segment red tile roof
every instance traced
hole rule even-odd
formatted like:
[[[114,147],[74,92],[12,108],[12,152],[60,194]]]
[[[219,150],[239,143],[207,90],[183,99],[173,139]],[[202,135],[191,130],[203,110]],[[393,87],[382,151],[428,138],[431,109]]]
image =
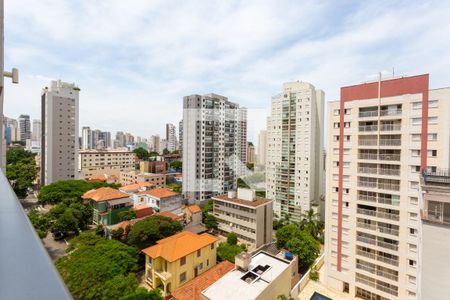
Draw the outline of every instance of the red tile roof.
[[[190,212],[194,214],[197,213],[201,212],[201,208],[197,205],[193,204],[195,205],[192,205],[188,206],[188,208],[190,211]]]
[[[207,233],[202,234],[198,235],[188,231],[183,231],[179,233],[158,241],[156,245],[147,248],[142,251],[147,255],[154,259],[160,257],[170,262],[175,261],[183,257],[200,249],[216,242],[218,238],[214,236]]]
[[[84,200],[91,199],[97,202],[106,201],[116,199],[126,198],[130,196],[127,194],[112,188],[108,187],[102,187],[97,189],[91,190],[85,193],[82,197]]]
[[[193,279],[187,282],[187,283],[173,291],[172,296],[177,300],[202,300],[201,292],[210,286],[234,268],[234,264],[226,260],[225,260]]]
[[[139,192],[136,194],[145,194],[158,198],[163,198],[170,197],[178,195],[178,193],[176,193],[167,188],[155,188],[153,189]]]
[[[120,190],[126,191],[130,191],[137,190],[144,187],[149,187],[153,186],[153,184],[149,182],[139,182],[141,183],[137,183],[128,185],[121,187],[120,186]]]

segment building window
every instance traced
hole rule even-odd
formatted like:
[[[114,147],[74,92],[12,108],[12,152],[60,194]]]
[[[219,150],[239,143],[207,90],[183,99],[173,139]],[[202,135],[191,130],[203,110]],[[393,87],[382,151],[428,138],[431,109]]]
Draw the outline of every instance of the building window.
[[[438,100],[430,100],[428,103],[428,108],[437,108],[438,106]]]
[[[420,150],[411,150],[412,154],[413,157],[417,157],[420,156]]]
[[[201,255],[201,250],[197,250],[197,257],[200,257]]]
[[[337,116],[340,114],[340,110],[339,109],[335,109],[334,111],[334,115]]]
[[[210,248],[211,248],[212,251],[214,248],[214,244],[215,243],[211,244]]]
[[[182,257],[180,260],[180,266],[182,266],[186,264],[186,257]]]
[[[437,117],[429,117],[428,120],[428,124],[437,124]]]
[[[183,282],[186,281],[186,272],[182,272],[184,273],[181,273],[179,277],[180,281],[181,284]]]
[[[413,102],[413,108],[414,110],[418,109],[422,109],[422,102],[420,101],[418,102]]]
[[[422,118],[420,117],[416,118],[412,118],[412,125],[421,125],[422,123]]]
[[[199,270],[203,270],[203,263],[200,263],[199,266]]]
[[[414,142],[420,142],[421,140],[421,134],[412,134],[411,137],[411,141]]]
[[[428,152],[428,157],[436,157],[437,155],[437,150],[430,150],[426,151]]]
[[[437,134],[435,133],[430,133],[432,134],[428,134],[428,141],[436,141],[437,139]]]

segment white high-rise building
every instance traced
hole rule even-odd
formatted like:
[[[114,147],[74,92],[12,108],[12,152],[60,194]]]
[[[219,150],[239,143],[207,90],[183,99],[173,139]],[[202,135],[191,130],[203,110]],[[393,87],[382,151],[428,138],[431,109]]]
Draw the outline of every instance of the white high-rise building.
[[[267,148],[266,150],[267,140],[267,131],[265,130],[261,130],[258,136],[258,140],[257,159],[257,163],[262,166],[265,166],[266,164],[266,154]]]
[[[242,155],[241,151],[246,151],[246,142],[241,146],[243,131],[247,129],[241,125],[247,122],[241,118],[246,114],[242,114],[238,104],[229,101],[226,97],[210,93],[212,94],[184,96],[183,101],[183,192],[189,203],[204,203],[212,196],[236,189],[237,185],[237,177],[243,167],[240,163]]]
[[[42,92],[42,131],[41,154],[41,185],[46,185],[59,180],[77,179],[79,139],[78,137],[79,107],[79,89],[76,85],[63,82],[59,80],[51,82],[51,88],[44,88]]]
[[[349,293],[353,297],[368,299],[432,299],[420,297],[421,276],[420,245],[422,238],[420,230],[421,218],[419,188],[421,171],[433,173],[442,168],[449,169],[450,119],[450,88],[429,90],[429,75],[385,79],[341,88],[341,101],[328,102],[328,134],[326,194],[325,255],[325,283],[331,288]],[[448,283],[450,278],[439,278]]]
[[[41,140],[41,126],[42,128],[41,120],[37,119],[34,119],[32,123],[32,136],[31,141],[37,145],[35,146],[40,146]]]
[[[20,139],[22,142],[26,142],[26,140],[31,139],[31,131],[30,116],[28,115],[20,115],[18,119],[20,134]]]
[[[183,121],[182,119],[179,123],[179,129],[178,127],[179,135],[179,144],[178,146],[179,150],[181,153],[182,155],[183,145]]]
[[[323,174],[322,170],[323,124],[324,91],[318,90],[308,82],[296,82],[283,83],[283,92],[276,96],[272,97],[272,105],[271,114],[268,119],[267,130],[266,185],[266,197],[274,200],[274,211],[278,218],[288,215],[292,221],[301,221],[301,214],[313,208],[318,211],[319,200],[323,193],[321,181]]]
[[[166,133],[167,149],[171,152],[175,151],[176,149],[177,142],[176,135],[176,129],[174,125],[169,123],[167,123],[166,126]]]

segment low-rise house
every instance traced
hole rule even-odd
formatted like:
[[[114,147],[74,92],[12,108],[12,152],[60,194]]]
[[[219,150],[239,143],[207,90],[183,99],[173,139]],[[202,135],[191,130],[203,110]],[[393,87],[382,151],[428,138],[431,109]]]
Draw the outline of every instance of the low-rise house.
[[[162,211],[154,214],[156,215],[163,216],[169,218],[170,218],[175,221],[182,223],[184,222],[184,218],[182,214],[178,215],[169,211]]]
[[[154,187],[154,186],[152,183],[148,182],[138,182],[140,183],[135,183],[123,186],[118,189],[121,191],[130,194],[132,194],[140,192],[145,191]]]
[[[133,203],[128,194],[112,188],[108,187],[104,187],[86,192],[81,198],[89,202],[93,209],[93,223],[95,224],[108,226],[120,222],[118,214],[122,211],[132,208]]]
[[[259,252],[252,256],[251,254],[244,252],[236,256],[235,261],[236,268],[227,273],[200,293],[203,300],[232,300],[236,299],[243,300],[269,300],[278,299],[280,295],[289,296],[292,287],[291,282],[292,273],[298,266],[295,260],[290,260],[263,252]]]
[[[186,283],[190,280],[200,275],[216,265],[216,255],[218,238],[206,233],[199,235],[186,231],[184,231],[167,238],[157,241],[156,245],[147,248],[143,250],[145,257],[145,283],[152,288],[160,288],[164,295],[168,295],[174,290]]]
[[[138,192],[133,195],[132,196],[135,206],[144,204],[150,207],[156,211],[167,211],[172,212],[176,214],[180,214],[182,205],[182,198],[181,194],[174,192],[167,188],[156,188],[152,189]]]
[[[186,223],[192,225],[197,225],[202,223],[202,213],[201,208],[197,205],[189,205],[184,208]]]
[[[217,219],[219,232],[225,235],[231,232],[235,232],[239,240],[248,244],[253,245],[257,248],[264,244],[270,243],[272,240],[273,229],[272,225],[273,221],[273,201],[265,198],[255,196],[255,190],[243,189],[239,188],[237,192],[228,192],[228,194],[219,195],[212,198],[214,202],[213,209],[213,214]]]
[[[200,300],[204,299],[200,293],[222,277],[227,273],[234,269],[235,265],[226,260],[219,263],[207,271],[193,279],[189,281],[185,284],[173,291],[171,295],[173,300]]]
[[[114,184],[118,182],[118,180],[117,176],[113,175],[103,174],[99,174],[101,175],[94,175],[90,177],[87,181],[90,182],[104,182],[110,184]]]
[[[120,175],[120,183],[123,185],[128,185],[136,183],[147,182],[151,183],[156,187],[164,187],[166,184],[166,175],[163,173],[151,173],[136,171],[131,171],[127,172],[121,172]]]

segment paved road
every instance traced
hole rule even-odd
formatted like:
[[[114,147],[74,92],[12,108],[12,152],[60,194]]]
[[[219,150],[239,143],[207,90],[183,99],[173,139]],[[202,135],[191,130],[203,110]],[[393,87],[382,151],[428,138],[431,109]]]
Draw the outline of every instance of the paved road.
[[[50,256],[52,260],[55,260],[62,256],[66,255],[65,249],[66,250],[68,246],[65,240],[61,240],[55,241],[53,238],[51,233],[47,233],[49,234],[43,239],[42,240],[43,244]]]

